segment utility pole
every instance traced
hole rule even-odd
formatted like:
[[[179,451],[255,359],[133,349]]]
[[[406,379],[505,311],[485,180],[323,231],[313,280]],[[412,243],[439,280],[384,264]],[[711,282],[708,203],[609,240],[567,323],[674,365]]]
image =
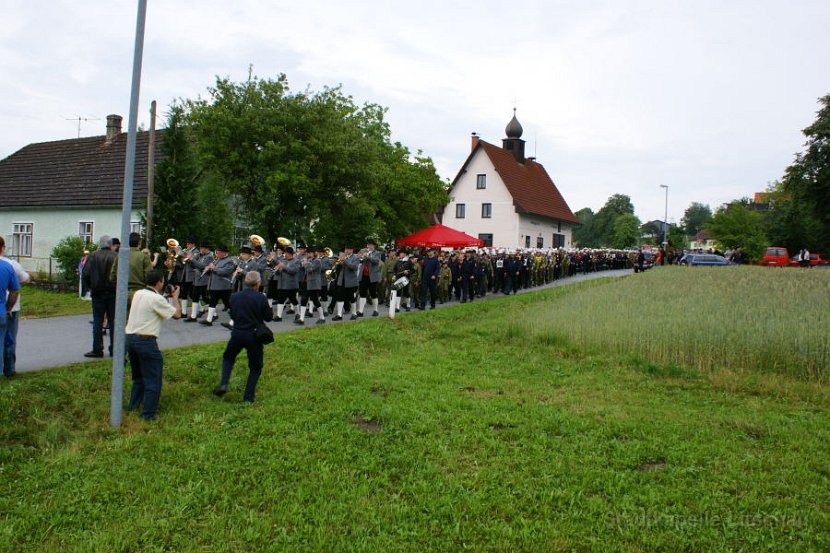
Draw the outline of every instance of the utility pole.
[[[146,247],[149,248],[152,242],[153,216],[154,186],[154,155],[156,115],[156,101],[152,100],[150,112],[151,116],[148,146],[147,195],[146,228]]]
[[[128,129],[128,137],[122,202],[121,237],[122,241],[129,236],[132,207],[133,183],[134,179],[138,109],[147,0],[138,0],[138,10],[136,28]],[[122,418],[125,354],[125,329],[127,317],[127,303],[130,247],[127,241],[127,247],[122,247],[119,252],[116,291],[115,323],[110,325],[114,334],[114,342],[111,405],[111,426],[120,427]]]
[[[660,184],[659,186],[665,189],[665,200],[664,223],[664,237],[663,242],[664,250],[667,250],[668,246],[668,242],[667,235],[668,231],[667,208],[668,189],[668,185]]]

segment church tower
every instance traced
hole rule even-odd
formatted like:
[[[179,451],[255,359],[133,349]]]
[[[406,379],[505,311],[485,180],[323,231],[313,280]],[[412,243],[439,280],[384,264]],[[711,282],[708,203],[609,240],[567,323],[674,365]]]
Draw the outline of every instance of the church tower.
[[[505,132],[507,137],[503,139],[503,149],[510,151],[518,163],[524,164],[525,160],[525,141],[521,139],[523,133],[523,129],[516,117],[516,108],[513,108],[514,113],[512,118],[506,127]]]

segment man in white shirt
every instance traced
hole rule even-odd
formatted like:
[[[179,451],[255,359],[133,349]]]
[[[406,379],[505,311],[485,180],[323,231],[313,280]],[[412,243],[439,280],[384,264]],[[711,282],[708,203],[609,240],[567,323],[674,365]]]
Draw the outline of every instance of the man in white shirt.
[[[159,271],[153,270],[146,275],[146,288],[136,291],[133,297],[126,329],[126,345],[131,367],[133,381],[130,399],[127,410],[131,411],[137,408],[139,404],[143,404],[141,417],[146,420],[155,419],[161,393],[163,363],[163,357],[158,347],[157,342],[163,322],[171,318],[180,319],[182,314],[179,299],[179,286],[173,286],[171,294],[172,306],[160,292],[163,286],[163,277]]]
[[[3,348],[3,353],[4,361],[3,366],[7,376],[12,376],[17,373],[15,369],[16,357],[16,342],[19,322],[20,302],[20,295],[19,293],[17,299],[9,314],[7,321],[7,325],[5,339],[5,348]],[[11,265],[17,277],[20,284],[22,284],[30,281],[30,276],[21,266],[17,261],[8,258],[3,255],[3,251],[0,251],[0,262],[5,262]]]

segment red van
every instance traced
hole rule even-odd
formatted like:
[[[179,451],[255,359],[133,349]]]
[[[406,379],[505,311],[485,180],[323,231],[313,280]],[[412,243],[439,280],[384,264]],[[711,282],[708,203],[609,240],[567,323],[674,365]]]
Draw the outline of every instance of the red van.
[[[764,256],[761,258],[760,265],[781,267],[785,267],[789,266],[789,257],[788,250],[783,247],[768,247],[765,252]]]

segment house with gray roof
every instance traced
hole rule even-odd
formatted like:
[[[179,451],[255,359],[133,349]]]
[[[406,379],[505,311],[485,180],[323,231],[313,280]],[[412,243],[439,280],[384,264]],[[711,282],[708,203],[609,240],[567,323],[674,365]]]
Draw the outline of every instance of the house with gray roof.
[[[8,256],[17,259],[26,270],[32,272],[48,272],[50,268],[50,254],[55,245],[66,236],[76,235],[88,242],[96,243],[101,234],[118,237],[120,233],[122,198],[126,158],[127,133],[121,131],[122,116],[108,115],[106,135],[31,144],[0,161],[0,233],[6,240]],[[137,136],[135,169],[131,219],[131,230],[140,231],[143,210],[146,209],[149,132],[139,132]],[[154,151],[156,164],[161,160],[160,143],[162,130],[156,130]]]

